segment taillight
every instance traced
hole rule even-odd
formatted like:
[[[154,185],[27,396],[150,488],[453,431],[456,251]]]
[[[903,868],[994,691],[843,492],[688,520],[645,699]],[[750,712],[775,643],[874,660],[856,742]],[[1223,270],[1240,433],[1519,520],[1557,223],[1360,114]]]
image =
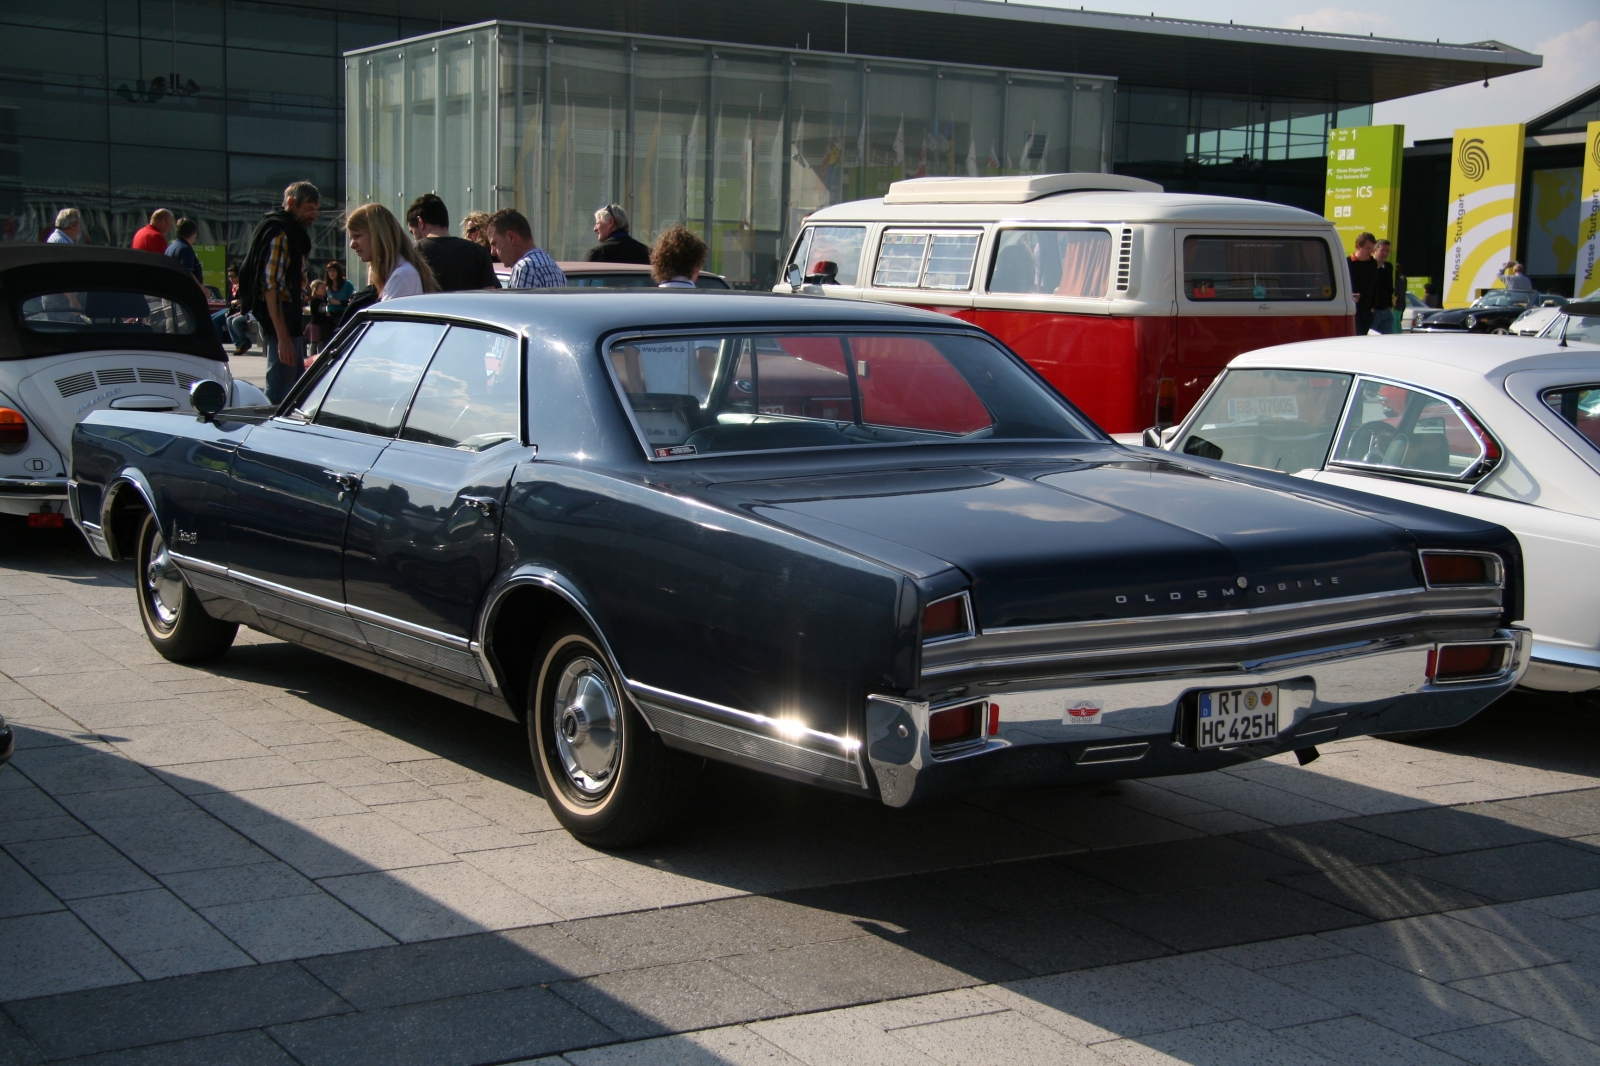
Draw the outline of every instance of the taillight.
[[[1503,583],[1503,567],[1499,556],[1493,553],[1471,552],[1422,551],[1420,555],[1426,583],[1429,588],[1474,588],[1501,587]]]
[[[1437,684],[1490,679],[1503,674],[1508,668],[1512,648],[1506,641],[1485,643],[1466,643],[1442,645],[1429,652],[1427,664],[1427,679]]]
[[[20,412],[8,407],[0,407],[0,453],[14,454],[22,449],[28,441],[29,431],[27,420]]]
[[[923,644],[967,637],[973,634],[969,597],[964,592],[929,603],[925,609],[923,617],[922,636]]]
[[[930,746],[937,747],[981,739],[983,732],[988,705],[985,700],[930,713],[928,723],[928,735]]]
[[[1159,427],[1164,428],[1171,426],[1175,421],[1176,389],[1175,380],[1171,378],[1161,378],[1158,382],[1158,388],[1156,410],[1156,422]]]

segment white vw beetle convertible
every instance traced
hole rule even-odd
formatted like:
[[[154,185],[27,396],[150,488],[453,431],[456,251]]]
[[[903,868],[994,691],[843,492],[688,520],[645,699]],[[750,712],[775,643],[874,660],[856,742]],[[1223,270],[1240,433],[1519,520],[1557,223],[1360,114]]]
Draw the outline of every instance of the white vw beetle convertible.
[[[94,409],[188,410],[188,388],[198,380],[213,379],[227,387],[229,407],[267,403],[253,384],[231,378],[224,351],[209,318],[206,294],[174,260],[141,251],[28,243],[0,244],[0,522],[52,528],[64,525],[68,496],[67,458],[74,425]]]
[[[1322,340],[1267,348],[1237,356],[1181,424],[1145,442],[1190,455],[1265,468],[1496,522],[1515,532],[1525,555],[1525,622],[1534,632],[1532,662],[1522,684],[1531,688],[1566,692],[1600,688],[1600,601],[1592,580],[1600,570],[1600,346],[1542,338],[1458,335],[1398,336]]]

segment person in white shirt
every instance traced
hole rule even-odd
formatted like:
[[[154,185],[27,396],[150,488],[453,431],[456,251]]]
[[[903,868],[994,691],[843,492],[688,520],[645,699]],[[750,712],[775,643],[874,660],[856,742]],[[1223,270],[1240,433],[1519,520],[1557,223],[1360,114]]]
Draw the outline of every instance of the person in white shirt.
[[[369,203],[356,208],[346,220],[350,248],[368,265],[370,282],[378,290],[380,302],[410,296],[439,291],[439,287],[428,265],[394,215],[381,204]]]
[[[60,244],[78,244],[82,225],[80,212],[77,208],[68,207],[60,210],[56,215],[54,228],[47,238],[47,243]]]
[[[704,266],[708,250],[704,241],[679,223],[675,223],[663,232],[657,240],[651,253],[652,276],[660,288],[696,288],[696,280]]]
[[[1526,275],[1524,265],[1520,262],[1513,261],[1507,263],[1500,273],[1500,278],[1505,288],[1509,291],[1536,291],[1531,279]]]

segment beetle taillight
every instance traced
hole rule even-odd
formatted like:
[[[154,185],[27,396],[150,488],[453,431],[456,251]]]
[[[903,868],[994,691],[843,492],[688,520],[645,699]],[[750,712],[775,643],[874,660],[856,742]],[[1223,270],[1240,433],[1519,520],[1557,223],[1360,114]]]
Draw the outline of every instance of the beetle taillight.
[[[968,597],[965,592],[930,603],[924,610],[922,632],[923,643],[959,638],[971,635],[972,627]]]
[[[29,430],[27,420],[20,412],[8,407],[0,406],[0,452],[11,454],[21,450],[28,440]]]
[[[1427,586],[1432,588],[1500,587],[1503,583],[1501,559],[1493,553],[1424,551],[1420,554]]]

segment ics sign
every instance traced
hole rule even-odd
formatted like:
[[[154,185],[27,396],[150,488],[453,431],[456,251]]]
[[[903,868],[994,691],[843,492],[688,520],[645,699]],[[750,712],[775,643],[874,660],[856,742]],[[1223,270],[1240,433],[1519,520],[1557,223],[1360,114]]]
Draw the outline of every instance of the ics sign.
[[[1404,127],[1399,125],[1341,128],[1330,131],[1325,192],[1325,217],[1334,222],[1348,255],[1354,252],[1356,239],[1363,231],[1395,243],[1398,224],[1400,166]]]

